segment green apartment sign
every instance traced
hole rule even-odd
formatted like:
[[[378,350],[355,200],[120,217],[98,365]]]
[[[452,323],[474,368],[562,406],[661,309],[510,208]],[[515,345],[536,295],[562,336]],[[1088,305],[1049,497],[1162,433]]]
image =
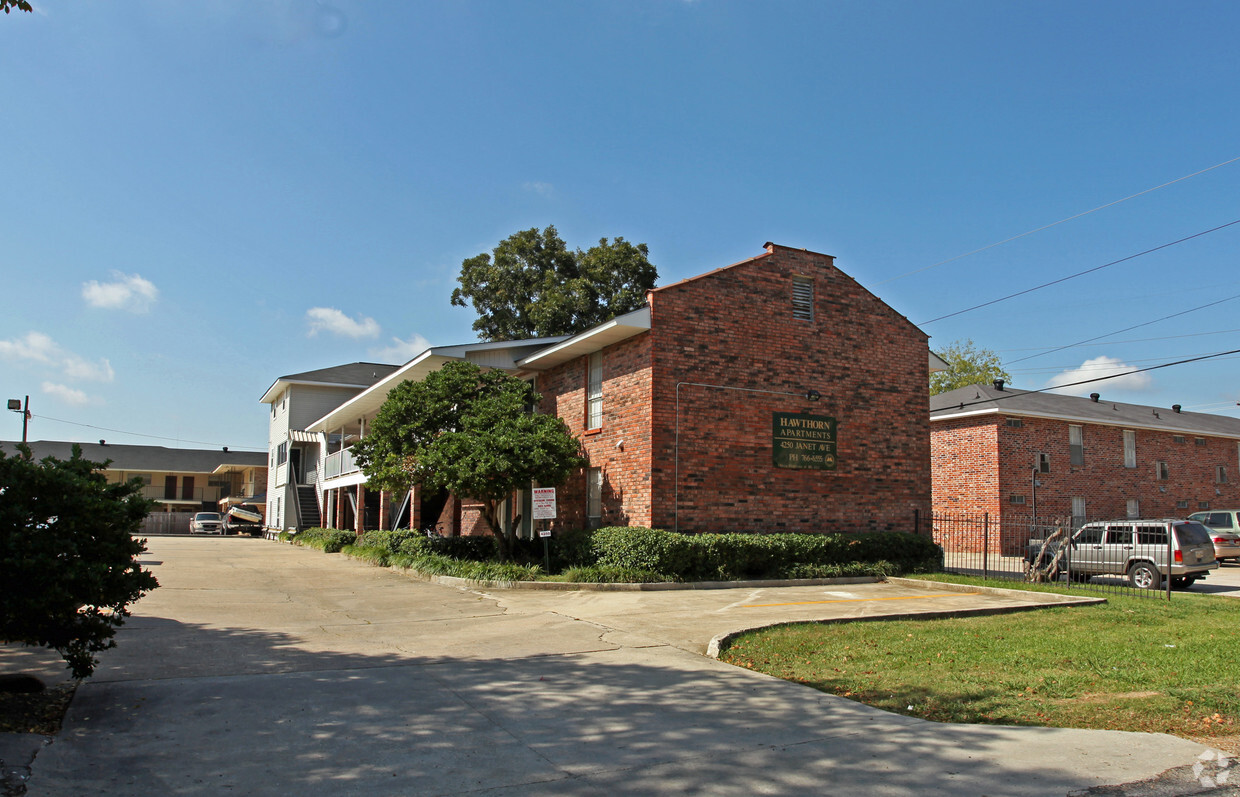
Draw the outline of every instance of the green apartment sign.
[[[777,413],[773,414],[773,462],[776,467],[802,469],[835,470],[837,461],[837,423],[835,418],[795,413]]]

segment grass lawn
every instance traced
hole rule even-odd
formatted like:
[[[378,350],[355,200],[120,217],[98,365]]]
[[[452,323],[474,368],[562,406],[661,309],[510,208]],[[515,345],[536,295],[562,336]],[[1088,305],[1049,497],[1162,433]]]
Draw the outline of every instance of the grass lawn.
[[[1053,608],[991,617],[798,625],[751,633],[737,639],[720,657],[726,661],[894,712],[938,721],[1108,729],[1169,733],[1240,754],[1237,724],[1240,715],[1240,601],[1226,597],[1177,593],[1171,601],[1108,595],[1104,605]],[[952,577],[950,581],[1012,587],[1011,583]]]

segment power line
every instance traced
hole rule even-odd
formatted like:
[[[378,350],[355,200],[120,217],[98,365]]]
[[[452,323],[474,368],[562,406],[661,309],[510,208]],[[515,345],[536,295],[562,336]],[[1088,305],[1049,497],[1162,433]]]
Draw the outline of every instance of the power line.
[[[1145,342],[1151,342],[1231,333],[1240,332],[1240,328],[1207,332],[1189,333],[1178,335],[1111,341],[1107,341],[1108,345],[1114,345]],[[1045,347],[1024,347],[998,350],[998,353],[1005,352],[1038,351],[1042,351]],[[1061,347],[1066,349],[1086,345],[1083,343],[1074,343]]]
[[[996,247],[1090,214],[1171,185],[1240,160],[1240,156],[1233,158],[1163,184],[1139,192],[1057,221],[973,250],[874,284],[875,287],[907,277]]]
[[[1004,365],[1008,365],[1049,354],[1069,348],[1097,341],[1101,339],[1142,327],[1147,326],[1213,306],[1240,298],[1240,294],[1232,296],[1192,308],[1118,330],[1080,341],[1076,343],[1049,349],[1036,354],[1029,355],[1009,361]]]
[[[1143,256],[1226,228],[1240,223],[1240,218],[1219,226],[1164,244],[1125,257],[1105,264],[1088,269],[1045,283],[951,313],[923,322],[919,322],[918,326],[922,326],[956,316],[998,303],[1039,290]]]
[[[218,448],[226,447],[231,450],[246,451],[267,451],[266,447],[261,448],[249,446],[223,446],[222,444],[203,441],[189,440],[135,432],[98,426],[44,416],[31,413],[33,418],[40,419],[103,431],[147,438],[185,443],[193,443]]]
[[[1090,363],[1089,362],[1078,364],[1019,369],[1011,369],[1009,373],[1014,374],[1033,375],[1055,373],[1071,370],[1085,371],[1092,370],[1106,370],[1144,363],[1161,361],[1164,357],[1151,357],[1149,358],[1126,359],[1122,361]],[[1184,356],[1192,357],[1199,355],[1193,354]],[[1111,358],[1100,358],[1104,360]]]
[[[933,412],[940,412],[961,409],[971,406],[1013,398],[1031,393],[1038,393],[1078,386],[1128,376],[1135,374],[1230,355],[1240,354],[1240,348],[1229,351],[1195,357],[1124,372],[1035,390],[1031,390],[967,402],[962,402],[957,405],[929,410]]]

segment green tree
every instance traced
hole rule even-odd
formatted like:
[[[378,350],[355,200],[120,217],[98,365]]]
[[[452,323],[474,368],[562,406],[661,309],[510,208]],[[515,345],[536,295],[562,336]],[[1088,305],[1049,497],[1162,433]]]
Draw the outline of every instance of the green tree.
[[[517,232],[498,244],[490,255],[483,253],[464,261],[450,303],[463,308],[469,300],[479,317],[472,326],[482,340],[511,340],[578,333],[644,305],[646,292],[653,288],[658,276],[656,267],[649,262],[647,244],[632,244],[619,237],[610,242],[605,238],[588,250],[570,250],[552,225],[543,230],[533,228]]]
[[[989,349],[977,349],[972,339],[956,340],[937,353],[949,366],[948,370],[932,373],[930,377],[930,394],[935,395],[962,387],[980,383],[990,383],[996,379],[1011,381],[1011,377],[1002,367],[998,354]]]
[[[21,455],[7,457],[0,451],[0,568],[5,584],[0,593],[0,640],[57,649],[78,679],[91,675],[97,662],[93,654],[115,646],[114,633],[129,614],[128,605],[159,585],[154,576],[141,568],[134,558],[145,550],[145,541],[133,538],[152,504],[141,497],[141,482],[109,483],[99,470],[107,465],[84,460],[77,445],[69,461],[49,457],[34,462],[29,447],[20,445]]]
[[[14,8],[24,11],[29,12],[33,11],[31,4],[26,0],[0,0],[0,7],[7,15]]]
[[[520,516],[513,517],[506,528],[501,528],[498,512],[504,500],[516,490],[529,489],[532,483],[549,486],[561,484],[573,470],[583,466],[579,444],[559,417],[531,412],[539,397],[529,383],[497,370],[484,370],[471,363],[454,360],[419,382],[405,381],[391,390],[363,439],[351,449],[370,485],[400,493],[417,484],[430,491],[446,490],[458,496],[481,501],[483,517],[498,538],[502,558],[510,558]]]

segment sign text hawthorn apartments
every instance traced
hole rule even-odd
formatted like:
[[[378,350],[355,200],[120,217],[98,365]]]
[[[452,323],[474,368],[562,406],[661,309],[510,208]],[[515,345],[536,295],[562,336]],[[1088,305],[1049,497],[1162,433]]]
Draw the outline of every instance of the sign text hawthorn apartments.
[[[833,417],[773,412],[773,462],[776,467],[807,469],[834,470],[837,462],[836,439],[837,420]]]

